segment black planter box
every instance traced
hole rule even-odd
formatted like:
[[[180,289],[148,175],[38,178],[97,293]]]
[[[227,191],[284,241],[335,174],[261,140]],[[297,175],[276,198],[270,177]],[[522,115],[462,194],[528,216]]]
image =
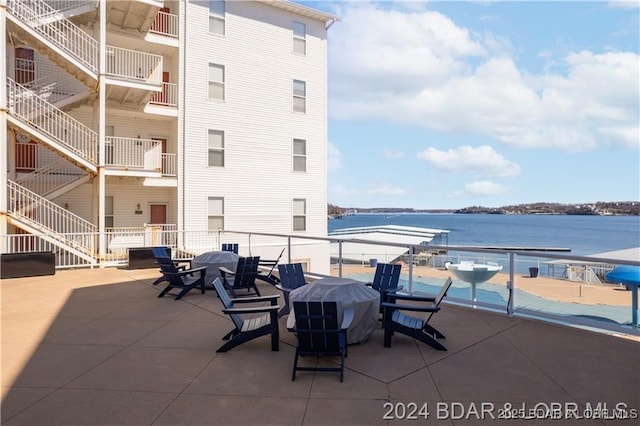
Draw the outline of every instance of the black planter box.
[[[55,254],[52,252],[19,252],[17,253],[3,253],[0,257],[0,278],[4,279],[34,276],[55,275]]]
[[[142,247],[138,248],[128,248],[128,269],[137,269],[158,268],[158,265],[155,260],[152,250],[155,247]],[[168,247],[162,247],[168,250]]]

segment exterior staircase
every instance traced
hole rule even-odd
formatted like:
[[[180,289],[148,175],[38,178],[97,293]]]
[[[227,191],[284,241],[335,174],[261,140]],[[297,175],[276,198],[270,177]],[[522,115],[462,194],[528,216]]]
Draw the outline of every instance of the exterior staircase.
[[[29,139],[38,141],[38,147],[45,147],[56,154],[54,160],[28,174],[22,175],[8,184],[8,216],[11,224],[24,231],[35,234],[69,254],[77,256],[92,264],[98,261],[96,234],[98,230],[95,225],[57,205],[52,200],[97,176],[99,165],[99,137],[97,133],[62,110],[95,98],[98,87],[100,43],[66,16],[72,17],[77,22],[82,22],[77,13],[84,14],[86,20],[95,19],[98,2],[89,0],[7,0],[7,28],[10,40],[16,44],[27,44],[42,56],[38,61],[38,76],[25,85],[7,78],[8,123],[18,135],[28,135]],[[162,91],[163,58],[159,55],[106,45],[106,84],[121,87],[128,97],[133,89],[139,93],[138,104],[150,100],[153,95]],[[157,141],[108,138],[105,142],[107,163],[122,168],[134,167],[144,171],[147,164],[152,164],[160,177],[159,167],[166,161]],[[147,14],[159,9],[160,3],[147,10]],[[133,161],[134,154],[144,159]],[[108,93],[119,93],[116,89]]]
[[[8,180],[8,215],[10,223],[49,242],[63,250],[79,257],[90,263],[96,263],[96,239],[97,227],[91,223],[31,191],[13,181]]]

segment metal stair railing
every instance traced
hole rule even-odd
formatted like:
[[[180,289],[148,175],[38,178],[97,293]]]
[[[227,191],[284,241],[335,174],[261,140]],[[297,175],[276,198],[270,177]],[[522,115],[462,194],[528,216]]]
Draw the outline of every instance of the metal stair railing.
[[[45,57],[39,55],[36,67],[38,78],[29,84],[29,88],[33,87],[36,90],[41,87],[48,91],[46,98],[49,103],[54,104],[63,100],[83,93],[88,96],[91,92],[89,88],[73,77],[64,71],[54,63]]]
[[[95,74],[99,73],[99,44],[97,40],[66,18],[58,11],[42,0],[7,0],[7,8],[10,13],[35,31],[49,42],[60,49]],[[114,46],[107,45],[107,54],[106,73],[113,77],[158,85],[162,84],[163,56]]]
[[[58,11],[42,0],[7,0],[7,10],[38,33],[93,72],[98,74],[98,58],[99,46],[97,40],[67,19]]]
[[[93,164],[97,164],[98,142],[98,134],[94,131],[45,100],[32,91],[10,79],[7,79],[7,92],[9,103],[9,114],[29,126],[47,135],[50,139]]]
[[[96,5],[98,1],[94,0],[42,0],[46,3],[59,12],[62,12],[79,8],[88,5]]]
[[[97,232],[97,227],[91,223],[48,200],[8,179],[8,213],[30,224],[41,232],[48,235],[52,239],[74,250],[93,256],[93,238],[89,235]],[[74,235],[71,239],[65,234]]]
[[[62,158],[57,161],[49,163],[42,167],[20,177],[15,180],[16,183],[33,192],[45,198],[49,194],[87,176],[87,174],[84,170]]]

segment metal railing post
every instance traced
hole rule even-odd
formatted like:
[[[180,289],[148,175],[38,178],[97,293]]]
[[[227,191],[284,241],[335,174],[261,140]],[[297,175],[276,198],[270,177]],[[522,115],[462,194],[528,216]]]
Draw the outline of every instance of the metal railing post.
[[[513,317],[514,313],[514,305],[515,305],[514,301],[515,293],[514,289],[515,279],[515,253],[509,251],[508,255],[509,261],[509,280],[507,283],[508,295],[507,312],[510,317]]]
[[[413,269],[414,265],[413,263],[414,247],[410,245],[409,250],[408,263],[409,267],[408,276],[408,290],[410,294],[413,292],[413,278],[412,280],[413,274]]]
[[[342,261],[343,247],[342,245],[343,241],[338,241],[338,276],[341,277],[342,277]]]

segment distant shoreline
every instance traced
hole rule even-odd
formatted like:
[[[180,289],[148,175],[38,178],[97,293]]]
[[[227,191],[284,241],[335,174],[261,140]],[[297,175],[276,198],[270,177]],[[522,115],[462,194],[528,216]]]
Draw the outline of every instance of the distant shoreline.
[[[489,215],[523,215],[574,216],[640,216],[638,213],[592,213],[588,214],[578,213],[565,213],[527,212],[506,212],[502,213],[496,212],[462,212],[454,210],[415,210],[407,211],[385,210],[376,210],[368,211],[365,209],[354,214],[361,215],[388,214],[398,215],[411,214],[440,214],[463,215],[480,215],[484,214]],[[347,215],[336,214],[334,215],[328,215],[328,219],[340,219]]]
[[[611,202],[597,202],[591,203],[569,204],[546,202],[529,203],[497,207],[471,206],[458,209],[423,209],[392,207],[354,208],[339,207],[328,203],[328,213],[330,217],[337,218],[345,215],[367,213],[391,214],[410,213],[449,214],[534,214],[557,215],[583,215],[606,216],[640,216],[640,201],[613,201]]]

